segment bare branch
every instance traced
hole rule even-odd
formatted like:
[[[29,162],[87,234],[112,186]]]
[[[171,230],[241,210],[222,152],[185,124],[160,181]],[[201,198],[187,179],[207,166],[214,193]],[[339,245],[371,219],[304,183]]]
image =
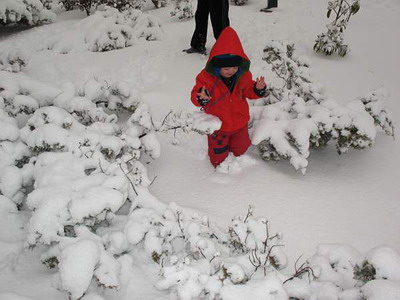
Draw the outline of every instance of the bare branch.
[[[132,188],[136,195],[137,197],[138,195],[138,194],[135,188],[133,183],[126,173],[124,171],[120,162],[119,166],[122,172],[128,180],[129,181]]]
[[[185,236],[183,228],[181,222],[180,218],[181,212],[179,211],[175,212],[177,213],[177,219],[178,225],[182,234],[182,238],[185,240],[186,240],[186,236]]]
[[[306,266],[306,262],[305,262],[298,268],[297,269],[297,264],[301,256],[296,260],[295,265],[295,274],[293,274],[293,276],[285,280],[283,283],[284,284],[289,281],[293,280],[295,278],[300,278],[303,274],[307,273],[310,282],[312,276],[314,280],[316,277],[312,268],[308,266]]]

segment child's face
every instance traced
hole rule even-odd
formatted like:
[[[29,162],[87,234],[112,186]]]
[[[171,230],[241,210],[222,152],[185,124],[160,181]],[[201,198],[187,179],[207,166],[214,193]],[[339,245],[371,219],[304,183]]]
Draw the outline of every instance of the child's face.
[[[236,74],[238,71],[239,67],[235,66],[236,67],[222,67],[220,70],[220,74],[222,77],[229,78]]]

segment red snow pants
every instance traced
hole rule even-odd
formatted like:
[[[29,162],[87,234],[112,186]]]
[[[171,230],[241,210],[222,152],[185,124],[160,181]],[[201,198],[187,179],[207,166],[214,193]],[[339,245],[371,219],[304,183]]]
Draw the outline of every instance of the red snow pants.
[[[216,167],[225,160],[229,153],[232,152],[235,156],[239,156],[245,153],[250,146],[251,142],[249,136],[247,125],[242,128],[235,131],[227,132],[222,131],[218,130],[212,134],[208,136],[208,153],[210,160],[211,164]]]

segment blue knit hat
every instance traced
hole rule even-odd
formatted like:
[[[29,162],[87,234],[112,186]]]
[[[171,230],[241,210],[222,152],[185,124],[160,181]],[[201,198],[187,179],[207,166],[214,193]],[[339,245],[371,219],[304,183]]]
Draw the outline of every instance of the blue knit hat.
[[[228,67],[236,67],[240,66],[243,60],[242,57],[241,57],[237,55],[226,54],[222,55],[214,56],[211,60],[211,64],[215,67],[219,68]]]

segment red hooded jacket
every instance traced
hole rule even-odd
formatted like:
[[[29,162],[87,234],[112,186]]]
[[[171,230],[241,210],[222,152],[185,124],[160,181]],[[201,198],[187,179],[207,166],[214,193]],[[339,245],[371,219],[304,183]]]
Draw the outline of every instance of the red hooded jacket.
[[[205,68],[196,76],[196,83],[191,92],[191,100],[195,106],[200,106],[197,99],[197,95],[200,89],[204,86],[211,94],[211,99],[209,103],[204,106],[204,111],[209,114],[219,117],[222,123],[221,131],[233,131],[245,127],[250,118],[247,99],[256,99],[261,97],[254,93],[255,82],[252,78],[252,74],[249,70],[250,60],[244,52],[241,42],[236,32],[230,27],[226,27],[222,32],[212,48]],[[232,92],[230,92],[228,88],[219,77],[219,69],[216,69],[211,63],[211,59],[215,56],[227,54],[237,55],[244,58],[237,74],[238,78]]]

